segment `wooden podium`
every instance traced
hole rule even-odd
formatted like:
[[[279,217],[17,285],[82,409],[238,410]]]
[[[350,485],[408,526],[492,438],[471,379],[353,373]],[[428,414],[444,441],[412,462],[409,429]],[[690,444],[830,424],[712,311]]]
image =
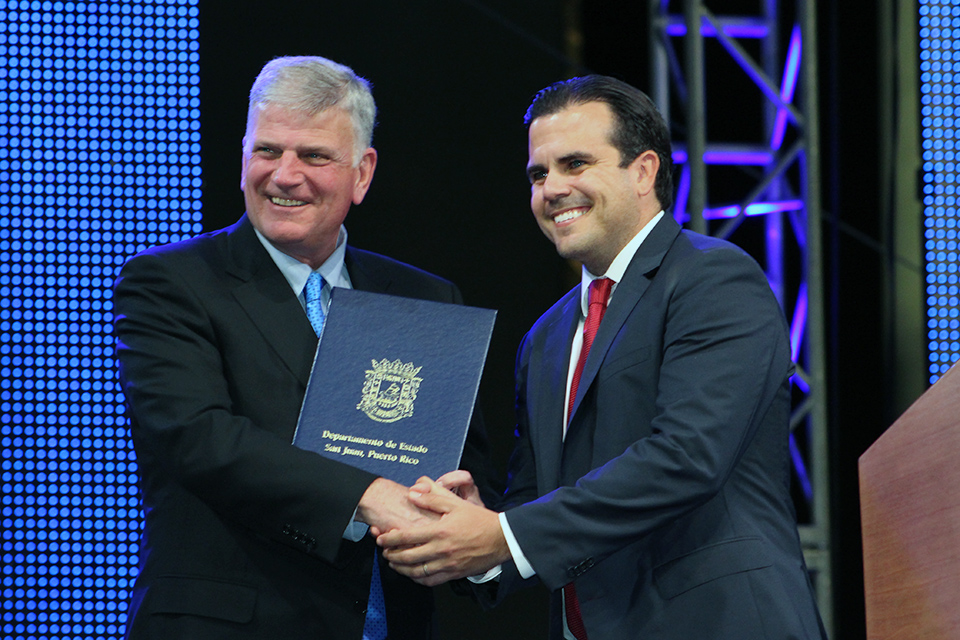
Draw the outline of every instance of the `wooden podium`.
[[[867,634],[868,640],[931,640],[960,639],[960,366],[954,366],[903,414],[859,459]]]

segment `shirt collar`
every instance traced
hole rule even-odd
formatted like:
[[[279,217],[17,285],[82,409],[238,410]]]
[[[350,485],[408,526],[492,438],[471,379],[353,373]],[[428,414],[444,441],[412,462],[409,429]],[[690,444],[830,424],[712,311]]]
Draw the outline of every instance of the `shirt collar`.
[[[599,276],[589,272],[586,267],[582,268],[581,289],[580,293],[582,314],[586,317],[589,304],[589,286],[594,279],[605,277],[615,281],[611,291],[611,298],[629,265],[642,243],[665,214],[662,210],[647,223],[626,245],[613,260],[605,273]]]
[[[288,282],[296,296],[300,295],[312,271],[310,266],[297,260],[278,249],[255,228],[257,237]],[[347,241],[347,231],[341,224],[335,250],[317,270],[331,288],[335,287],[352,288],[351,282],[345,266],[345,252]]]

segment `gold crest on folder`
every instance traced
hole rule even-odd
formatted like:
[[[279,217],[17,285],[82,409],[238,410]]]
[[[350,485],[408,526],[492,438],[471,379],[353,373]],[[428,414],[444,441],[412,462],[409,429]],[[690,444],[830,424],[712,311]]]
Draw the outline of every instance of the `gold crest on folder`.
[[[414,405],[419,387],[423,379],[417,376],[422,367],[415,367],[413,363],[403,363],[398,359],[391,362],[385,358],[379,361],[371,360],[373,368],[367,370],[362,392],[362,401],[355,407],[376,422],[391,423],[413,415]]]

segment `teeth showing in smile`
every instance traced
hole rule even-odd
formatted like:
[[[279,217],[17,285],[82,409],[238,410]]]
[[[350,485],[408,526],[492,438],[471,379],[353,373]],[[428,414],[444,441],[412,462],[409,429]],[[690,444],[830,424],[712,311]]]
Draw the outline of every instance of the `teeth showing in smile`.
[[[290,207],[301,206],[307,203],[303,201],[297,200],[287,199],[276,197],[270,197],[270,201],[274,204],[279,206]]]
[[[558,224],[564,223],[579,217],[586,213],[587,209],[572,209],[563,212],[554,217],[554,222]]]

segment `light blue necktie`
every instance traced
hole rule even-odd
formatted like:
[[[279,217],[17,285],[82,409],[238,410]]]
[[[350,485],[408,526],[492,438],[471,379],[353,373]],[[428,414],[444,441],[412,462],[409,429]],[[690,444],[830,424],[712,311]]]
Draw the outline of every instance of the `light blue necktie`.
[[[387,636],[387,623],[385,613],[385,607],[378,563],[375,555],[374,561],[370,592],[363,634],[363,640],[385,640]],[[321,302],[321,294],[324,284],[324,280],[318,272],[311,272],[303,291],[307,316],[318,337],[322,331],[325,320],[325,316]]]
[[[387,622],[385,612],[385,606],[380,576],[379,564],[375,553],[370,591],[363,634],[363,640],[385,640],[387,636]]]
[[[322,307],[321,298],[321,294],[324,284],[324,280],[319,272],[312,272],[309,277],[304,288],[305,307],[308,318],[318,337],[320,336],[325,320],[325,314]]]

